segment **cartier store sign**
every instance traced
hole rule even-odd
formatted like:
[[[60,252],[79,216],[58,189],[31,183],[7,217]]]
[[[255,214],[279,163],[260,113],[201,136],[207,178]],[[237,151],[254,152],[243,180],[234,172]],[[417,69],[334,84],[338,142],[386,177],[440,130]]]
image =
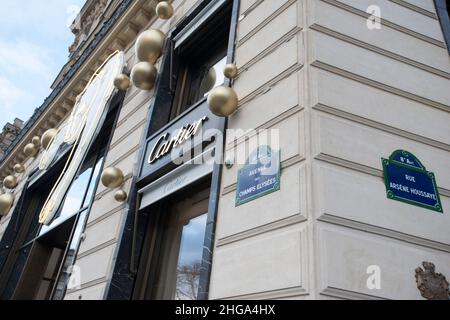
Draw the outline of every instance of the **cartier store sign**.
[[[141,167],[139,181],[152,180],[167,173],[201,153],[207,145],[209,149],[216,139],[214,137],[223,125],[223,119],[211,113],[206,103],[202,103],[197,107],[190,110],[160,130],[146,141],[145,153]],[[189,156],[185,155],[189,152]]]
[[[170,133],[166,133],[162,135],[158,138],[156,143],[153,147],[150,153],[148,160],[148,164],[153,164],[162,157],[170,153],[173,149],[182,144],[186,141],[188,141],[198,133],[202,127],[203,123],[209,119],[205,116],[195,122],[187,125],[179,129],[177,135],[171,138]]]

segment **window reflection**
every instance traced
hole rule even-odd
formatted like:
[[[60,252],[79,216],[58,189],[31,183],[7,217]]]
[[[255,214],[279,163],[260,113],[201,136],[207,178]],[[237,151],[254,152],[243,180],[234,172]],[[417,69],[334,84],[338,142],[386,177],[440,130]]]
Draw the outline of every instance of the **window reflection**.
[[[80,174],[75,180],[72,184],[68,191],[62,208],[59,214],[58,219],[66,219],[73,214],[79,211],[81,207],[86,191],[90,178],[92,172],[92,168],[88,168]]]
[[[87,207],[90,203],[94,195],[95,190],[94,189],[96,186],[96,181],[100,173],[101,167],[103,161],[103,157],[97,161],[97,162],[93,173],[91,179],[86,195],[83,205],[83,208]]]
[[[200,96],[204,97],[208,96],[212,89],[223,84],[224,82],[224,76],[223,71],[226,64],[227,57],[224,57],[211,67],[208,72],[204,77],[201,83],[200,92]]]
[[[203,250],[203,244],[207,217],[207,213],[203,215],[190,220],[188,224],[183,227],[181,239],[180,249],[178,257],[176,281],[176,285],[175,300],[196,300],[199,286],[200,272]]]
[[[90,199],[93,196],[85,193],[90,183],[91,186],[88,191],[93,193],[94,183],[93,179],[91,180],[93,169],[95,162],[95,157],[87,161],[83,166],[80,173],[71,184],[61,208],[50,225],[43,225],[40,231],[39,235],[42,235],[60,224],[78,212],[84,207],[87,202],[85,200],[85,196]],[[99,168],[100,166],[98,162],[93,173],[98,175]]]
[[[73,267],[76,257],[77,250],[79,246],[81,238],[84,228],[85,221],[87,213],[87,210],[83,210],[85,211],[81,212],[77,222],[76,227],[71,240],[68,247],[65,259],[56,287],[53,299],[58,300],[63,299],[65,292],[67,286],[68,289],[72,289],[72,286],[77,286],[76,280],[77,273],[76,275],[77,270],[74,270]],[[73,274],[74,279],[70,279]]]

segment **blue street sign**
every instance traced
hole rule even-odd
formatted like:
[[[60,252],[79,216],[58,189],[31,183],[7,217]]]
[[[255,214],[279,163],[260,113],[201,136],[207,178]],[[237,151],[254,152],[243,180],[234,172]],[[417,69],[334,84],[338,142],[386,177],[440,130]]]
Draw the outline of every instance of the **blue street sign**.
[[[403,150],[397,150],[387,159],[382,159],[385,183],[388,198],[443,213],[443,209],[441,204],[434,174],[432,172],[428,172],[421,162],[412,154]]]
[[[260,146],[248,158],[243,168],[239,170],[237,182],[236,201],[236,206],[238,206],[273,192],[280,190],[280,151],[272,151],[269,146]]]

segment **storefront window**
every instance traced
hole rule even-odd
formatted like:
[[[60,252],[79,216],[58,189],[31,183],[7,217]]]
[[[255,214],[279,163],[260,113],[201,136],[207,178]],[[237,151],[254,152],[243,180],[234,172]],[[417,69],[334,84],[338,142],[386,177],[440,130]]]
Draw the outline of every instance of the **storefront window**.
[[[98,176],[102,161],[103,158],[96,159],[97,155],[96,154],[88,160],[84,164],[79,175],[75,178],[68,191],[63,204],[59,212],[54,219],[49,225],[43,225],[38,235],[41,236],[50,230],[59,225],[66,220],[88,206],[92,198],[96,179]]]
[[[172,119],[200,101],[204,100],[212,89],[224,83],[223,69],[227,61],[227,53],[231,18],[229,11],[225,10],[211,19],[212,20],[202,28],[196,31],[194,35],[176,49],[174,53],[174,65],[178,66],[174,72],[176,76],[176,91],[173,103],[171,118]]]
[[[201,88],[200,95],[204,92],[203,97],[207,97],[213,88],[214,88],[223,84],[224,82],[224,76],[223,71],[226,64],[227,57],[225,56],[211,67],[209,70],[208,75],[203,78]]]
[[[206,228],[210,188],[205,188],[206,182],[201,185],[192,187],[186,195],[187,190],[157,204],[155,208],[150,209],[153,213],[154,221],[150,223],[148,227],[147,240],[153,249],[148,251],[141,264],[138,278],[143,280],[143,284],[138,284],[140,293],[135,298],[142,299],[187,300],[197,300],[198,296]]]
[[[57,164],[57,168],[50,167],[24,196],[32,201],[25,201],[26,220],[22,223],[19,232],[21,236],[14,245],[18,254],[7,260],[8,270],[4,274],[0,274],[0,293],[9,299],[63,299],[68,285],[87,220],[92,202],[104,162],[104,156],[110,141],[112,131],[122,100],[118,100],[105,119],[99,134],[91,144],[87,155],[66,193],[64,199],[50,225],[40,225],[38,221],[40,212],[62,172],[68,157],[64,156],[62,162]],[[4,283],[2,287],[2,278]]]
[[[437,13],[441,26],[443,34],[444,37],[447,44],[447,49],[450,55],[450,0],[435,0],[435,2]]]
[[[175,299],[178,300],[196,300],[199,286],[201,264],[203,251],[203,246],[205,231],[207,217],[207,213],[192,219],[187,223],[189,224],[183,226],[181,236],[181,241],[178,259],[177,268]]]

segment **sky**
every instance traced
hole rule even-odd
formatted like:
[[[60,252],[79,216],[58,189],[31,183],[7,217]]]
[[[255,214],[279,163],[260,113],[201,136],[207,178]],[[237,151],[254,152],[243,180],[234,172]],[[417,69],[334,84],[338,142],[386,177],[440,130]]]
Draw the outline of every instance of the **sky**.
[[[50,86],[68,59],[68,47],[72,44],[74,37],[69,27],[86,0],[1,0],[0,15],[0,131],[7,122],[11,122],[17,117],[25,121],[29,119],[33,113],[44,101],[51,91]]]

